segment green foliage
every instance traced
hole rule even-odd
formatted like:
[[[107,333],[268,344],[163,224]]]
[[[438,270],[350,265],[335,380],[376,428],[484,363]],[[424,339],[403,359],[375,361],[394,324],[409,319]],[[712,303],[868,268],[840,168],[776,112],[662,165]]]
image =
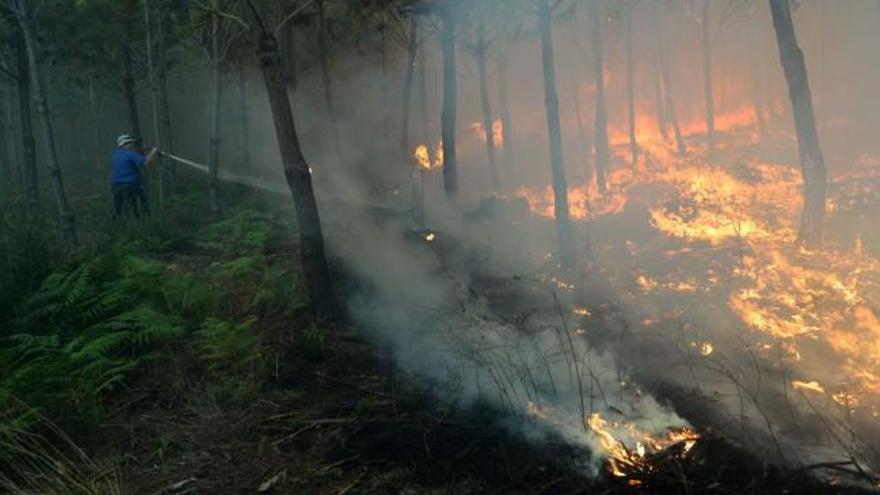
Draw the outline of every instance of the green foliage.
[[[0,213],[0,337],[2,337],[5,321],[26,295],[36,288],[42,278],[48,274],[53,264],[53,258],[57,257],[58,240],[55,236],[56,229],[47,228],[43,221],[27,221],[24,216]]]
[[[305,358],[312,361],[318,361],[323,359],[327,351],[331,334],[326,328],[315,326],[311,326],[306,328],[297,334],[296,346],[300,354]]]

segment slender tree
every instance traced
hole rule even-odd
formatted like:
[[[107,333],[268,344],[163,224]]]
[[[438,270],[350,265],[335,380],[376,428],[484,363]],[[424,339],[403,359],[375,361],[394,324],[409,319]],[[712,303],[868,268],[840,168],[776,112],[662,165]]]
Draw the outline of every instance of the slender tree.
[[[508,42],[508,46],[503,47],[499,56],[498,65],[498,99],[502,128],[503,150],[503,161],[509,168],[514,157],[513,146],[513,127],[508,94],[509,64],[508,60],[510,47]]]
[[[250,141],[250,130],[247,99],[247,74],[245,64],[243,60],[239,60],[237,64],[238,99],[239,105],[239,115],[241,126],[241,136],[243,164],[246,169],[249,169],[251,164]]]
[[[824,226],[826,202],[826,169],[815,124],[814,111],[806,66],[803,53],[798,45],[791,15],[789,0],[769,0],[770,8],[781,62],[788,86],[791,106],[798,144],[798,157],[804,180],[804,200],[799,233],[799,240],[808,245],[817,245],[822,242]]]
[[[332,80],[330,76],[330,70],[328,56],[328,50],[326,40],[326,15],[325,11],[324,0],[315,0],[317,8],[317,41],[321,78],[326,109],[331,120],[335,119],[334,114],[333,93]]]
[[[551,167],[553,179],[556,232],[559,245],[559,258],[562,266],[569,269],[575,267],[575,245],[568,207],[568,194],[562,149],[561,125],[560,121],[556,83],[555,65],[550,10],[547,0],[537,0],[542,56],[546,111]]]
[[[162,140],[160,108],[160,93],[154,61],[153,32],[152,20],[153,14],[150,0],[143,0],[144,29],[145,37],[145,51],[146,55],[148,80],[152,113],[152,117],[153,137],[157,146],[161,149],[164,144]],[[160,210],[164,205],[165,197],[165,180],[163,168],[160,159],[159,164],[158,191],[159,205]]]
[[[274,35],[266,28],[253,4],[248,0],[260,27],[257,55],[268,95],[285,175],[295,207],[300,239],[300,256],[312,306],[318,315],[333,319],[338,310],[326,259],[319,212],[312,185],[310,168],[301,150],[289,97],[284,79],[278,45]]]
[[[174,153],[174,143],[167,77],[169,66],[168,50],[165,33],[166,17],[161,9],[156,19],[158,57],[158,82],[161,111],[161,136],[160,141],[164,150]],[[176,187],[176,164],[169,160],[161,165],[167,176],[168,196],[174,195]]]
[[[17,79],[19,110],[22,146],[22,170],[24,181],[28,216],[32,219],[36,216],[39,204],[38,193],[38,174],[36,162],[36,151],[31,108],[32,95],[31,86],[31,76],[27,50],[23,33],[18,33],[16,46],[17,66]]]
[[[486,136],[485,146],[487,154],[490,182],[494,192],[500,192],[500,180],[496,160],[494,131],[488,80],[487,52],[489,45],[486,36],[486,26],[485,17],[486,3],[482,2],[479,6],[476,49],[479,78],[480,97],[481,105],[483,126]]]
[[[702,0],[701,30],[702,52],[704,75],[705,115],[707,134],[707,147],[710,158],[714,152],[715,133],[714,110],[713,80],[712,76],[711,53],[710,24],[711,19],[710,14],[710,0]]]
[[[677,149],[679,154],[684,155],[687,151],[686,145],[681,130],[675,105],[674,92],[672,87],[667,54],[668,47],[666,41],[666,33],[661,21],[658,20],[658,59],[657,61],[664,99],[664,114],[666,119],[672,126]]]
[[[456,151],[456,128],[457,90],[456,59],[455,54],[456,21],[455,2],[447,1],[441,7],[441,41],[443,56],[443,105],[441,119],[441,131],[443,143],[443,152],[444,162],[443,169],[444,185],[447,195],[455,195],[458,191],[458,175]]]
[[[42,123],[47,150],[50,180],[64,238],[71,244],[77,244],[78,240],[75,219],[73,214],[68,205],[66,194],[64,188],[60,162],[56,147],[55,132],[46,93],[38,63],[37,55],[40,51],[37,38],[34,34],[32,12],[28,5],[28,0],[11,0],[13,10],[21,30],[27,55],[29,72],[34,91],[34,98]]]
[[[142,130],[141,132],[139,109],[137,99],[135,78],[132,55],[132,47],[130,41],[126,41],[122,47],[122,76],[123,90],[128,111],[129,121],[131,132],[137,141],[139,147],[142,143]],[[126,38],[131,37],[127,33]]]
[[[209,211],[214,214],[219,213],[218,186],[219,148],[221,88],[221,74],[220,69],[221,61],[220,20],[218,0],[213,0],[213,10],[210,15],[210,64],[211,68],[210,97],[210,135],[208,147],[208,173]]]
[[[406,61],[403,89],[402,122],[401,127],[401,156],[405,158],[409,156],[411,147],[410,138],[410,120],[412,97],[412,91],[414,83],[417,60],[419,40],[418,33],[418,22],[416,14],[412,13],[409,19],[409,29],[407,38]]]
[[[631,1],[626,6],[626,10],[625,14],[626,20],[626,56],[627,78],[627,96],[628,118],[629,141],[632,165],[634,169],[637,167],[639,150],[637,139],[636,126],[635,92],[635,78],[633,48],[633,38],[632,23],[633,5]]]
[[[595,123],[594,127],[595,137],[594,141],[595,153],[595,177],[598,191],[603,194],[607,191],[607,186],[605,174],[609,161],[609,149],[607,129],[607,119],[605,103],[604,74],[604,49],[602,40],[603,34],[603,7],[600,0],[589,0],[590,14],[592,22],[592,56],[596,90],[595,95],[596,99],[595,106]]]

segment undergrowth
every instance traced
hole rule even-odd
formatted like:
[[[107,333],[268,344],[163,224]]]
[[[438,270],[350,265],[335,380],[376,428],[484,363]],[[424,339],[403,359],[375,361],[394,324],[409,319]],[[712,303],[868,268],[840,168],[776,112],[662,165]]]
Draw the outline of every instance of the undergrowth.
[[[18,442],[46,435],[45,424],[87,439],[110,410],[135,389],[147,394],[190,395],[195,386],[196,392],[214,401],[243,400],[258,392],[268,375],[270,357],[260,329],[268,322],[288,321],[306,302],[294,261],[287,252],[277,253],[276,245],[289,245],[288,228],[277,216],[250,209],[231,212],[208,223],[184,209],[137,223],[115,223],[96,213],[81,248],[67,251],[47,225],[7,213],[0,216],[0,412],[0,466],[10,466],[23,455]],[[190,379],[182,379],[171,371],[183,368]],[[8,469],[0,468],[0,480],[8,479]]]

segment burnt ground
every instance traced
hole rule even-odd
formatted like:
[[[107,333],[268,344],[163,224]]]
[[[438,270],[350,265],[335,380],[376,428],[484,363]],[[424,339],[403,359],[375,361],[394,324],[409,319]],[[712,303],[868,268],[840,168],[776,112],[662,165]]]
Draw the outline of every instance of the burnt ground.
[[[123,476],[133,493],[262,493],[335,494],[435,493],[439,494],[504,493],[539,494],[622,493],[855,493],[859,491],[820,483],[803,471],[784,472],[762,464],[725,439],[707,435],[684,460],[668,452],[653,460],[658,470],[628,479],[602,475],[597,479],[586,478],[573,462],[577,453],[560,443],[530,444],[509,433],[497,413],[478,406],[462,411],[453,404],[436,401],[427,385],[391,370],[382,359],[373,358],[376,349],[352,336],[338,338],[332,352],[317,362],[296,358],[283,360],[277,379],[250,402],[230,407],[189,403],[158,405],[121,420],[113,429],[127,444]]]

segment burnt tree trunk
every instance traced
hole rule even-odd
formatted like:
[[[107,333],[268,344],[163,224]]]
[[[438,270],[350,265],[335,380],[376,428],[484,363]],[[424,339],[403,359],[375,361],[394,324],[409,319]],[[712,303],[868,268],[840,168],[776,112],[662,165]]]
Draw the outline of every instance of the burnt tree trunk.
[[[508,93],[508,87],[509,71],[507,50],[509,50],[509,46],[506,46],[499,57],[498,68],[498,98],[502,128],[504,164],[509,168],[513,159],[513,130]]]
[[[702,37],[702,53],[704,76],[705,114],[707,134],[707,147],[710,158],[714,150],[715,134],[713,85],[711,59],[710,20],[709,0],[702,0],[702,6],[701,27]]]
[[[326,109],[331,120],[335,119],[334,115],[332,81],[330,77],[329,66],[326,42],[326,24],[324,4],[324,0],[316,0],[317,12],[317,20],[318,24],[317,29],[317,40],[319,55],[319,62]]]
[[[428,78],[427,71],[428,66],[427,61],[427,49],[423,41],[419,49],[418,62],[419,66],[418,77],[418,98],[420,121],[419,132],[420,134],[419,139],[427,145],[434,144],[429,142],[432,139],[430,130],[431,126],[431,119],[429,107],[429,100],[427,78]]]
[[[208,185],[209,199],[208,207],[211,214],[219,213],[218,186],[219,144],[221,89],[221,75],[220,71],[221,59],[219,34],[220,18],[218,14],[211,13],[211,42],[210,53],[211,58],[210,107],[210,133],[208,149]]]
[[[559,259],[562,267],[570,269],[575,266],[575,243],[568,208],[568,195],[562,148],[561,126],[558,105],[554,54],[550,15],[548,0],[537,0],[543,67],[546,112],[550,157],[553,180],[556,234],[559,245]]]
[[[637,167],[639,150],[638,146],[636,130],[635,88],[635,78],[633,52],[632,11],[632,5],[628,5],[626,13],[626,56],[627,78],[627,96],[629,139],[632,165],[634,169]]]
[[[660,59],[658,61],[664,96],[665,115],[672,126],[678,153],[682,155],[687,154],[687,148],[681,130],[675,106],[674,95],[673,89],[671,85],[671,80],[668,62],[666,58],[666,47],[664,41],[665,36],[661,33]]]
[[[138,105],[137,103],[135,83],[130,43],[125,43],[122,48],[123,54],[123,86],[124,94],[128,110],[130,127],[132,135],[136,140],[138,148],[142,145],[142,137]]]
[[[47,151],[49,177],[60,221],[62,232],[66,241],[73,245],[78,244],[78,239],[75,220],[74,216],[68,205],[66,194],[64,190],[62,174],[55,139],[55,133],[45,89],[43,85],[36,56],[39,51],[38,42],[31,30],[29,14],[24,0],[19,0],[20,9],[17,13],[25,44],[30,77],[34,90],[34,98],[42,123]]]
[[[22,172],[24,180],[26,201],[28,216],[32,219],[36,216],[39,205],[38,176],[36,161],[36,154],[31,105],[32,98],[30,69],[28,59],[28,53],[25,43],[24,34],[20,33],[17,39],[17,78],[20,121],[22,144]]]
[[[455,46],[455,18],[454,5],[447,2],[442,8],[441,42],[443,55],[443,105],[441,119],[441,128],[444,163],[443,167],[444,187],[447,195],[455,195],[458,191],[458,174],[456,154],[456,130],[457,84]]]
[[[405,159],[409,156],[411,147],[410,138],[410,118],[412,98],[412,92],[415,76],[415,71],[417,60],[419,39],[418,38],[418,26],[417,17],[413,14],[410,18],[410,23],[407,44],[405,73],[404,77],[402,115],[401,132],[401,156]]]
[[[308,288],[312,308],[319,316],[333,319],[337,313],[336,301],[326,260],[320,217],[312,185],[310,169],[301,151],[289,98],[283,76],[277,43],[273,35],[264,31],[260,37],[257,55],[264,78],[268,95],[285,175],[295,207],[299,231],[301,264]]]
[[[799,240],[808,245],[817,245],[822,243],[826,203],[826,170],[816,127],[812,99],[804,56],[797,42],[788,0],[769,0],[771,12],[781,63],[786,77],[798,144],[798,157],[804,180],[804,205],[800,222]]]
[[[607,190],[605,174],[609,161],[609,147],[607,133],[607,118],[605,104],[604,77],[604,60],[603,53],[604,49],[602,39],[603,32],[602,7],[599,0],[592,0],[590,4],[590,15],[592,19],[592,42],[593,68],[596,90],[594,138],[595,156],[595,176],[598,191],[603,195]]]
[[[478,20],[477,37],[477,56],[479,79],[480,95],[483,125],[486,136],[486,141],[485,143],[487,155],[490,182],[493,189],[496,193],[500,192],[500,179],[496,161],[494,131],[488,80],[487,54],[488,44],[486,38],[486,31],[484,15],[482,11]]]
[[[660,74],[660,59],[658,54],[655,58],[653,65],[654,94],[655,98],[656,111],[657,127],[663,140],[667,141],[669,140],[667,126],[668,122],[666,116],[663,93],[662,78]]]

